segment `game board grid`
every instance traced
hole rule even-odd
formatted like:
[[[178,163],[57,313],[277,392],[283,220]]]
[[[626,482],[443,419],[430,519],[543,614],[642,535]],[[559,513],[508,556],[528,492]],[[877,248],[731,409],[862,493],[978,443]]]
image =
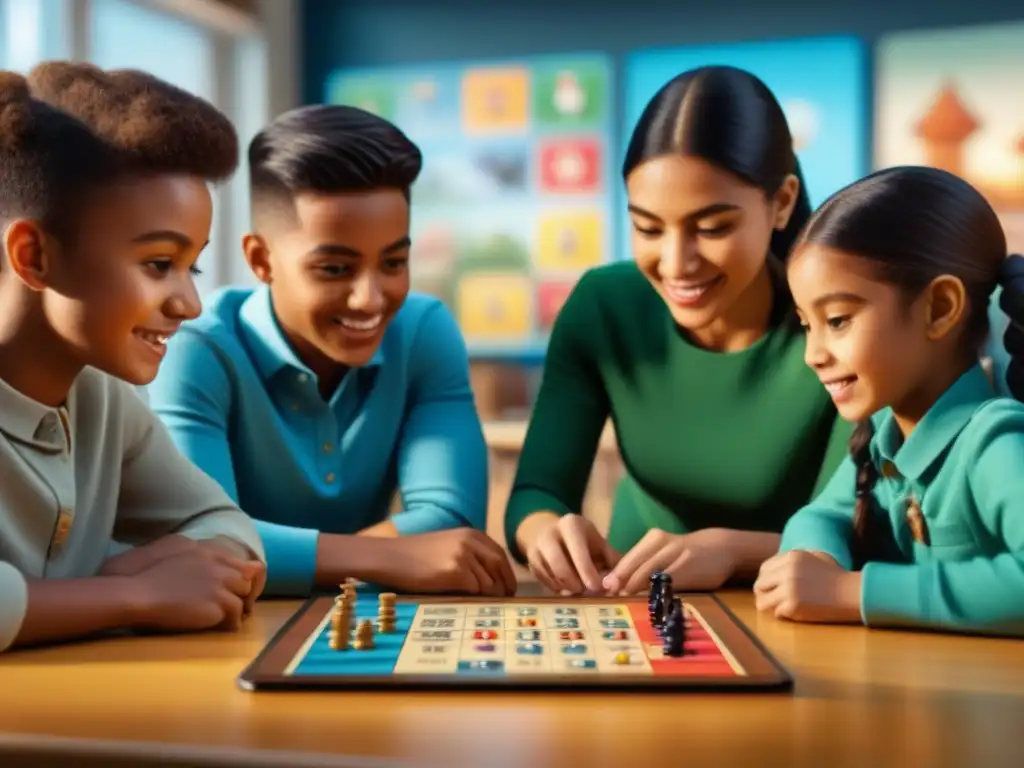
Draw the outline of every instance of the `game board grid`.
[[[381,676],[415,674],[607,674],[727,677],[745,674],[737,662],[724,654],[703,621],[687,606],[687,654],[681,658],[665,658],[661,652],[661,639],[650,624],[644,604],[600,604],[564,602],[555,604],[417,603],[396,603],[396,632],[375,634],[375,649],[336,651],[329,646],[330,611],[285,671],[286,676]],[[377,600],[372,596],[363,596],[356,599],[356,621],[377,619]],[[616,664],[615,655],[625,652],[629,658],[628,664]],[[521,652],[523,645],[536,646],[537,652]]]
[[[630,604],[629,609],[653,673],[658,676],[669,675],[712,677],[725,677],[742,676],[746,673],[736,660],[723,652],[721,643],[716,639],[699,613],[689,605],[684,604],[686,639],[686,655],[677,658],[665,657],[662,651],[662,640],[656,629],[650,625],[646,605]]]
[[[356,676],[372,676],[392,674],[417,610],[417,604],[398,602],[396,607],[395,633],[376,633],[374,640],[376,648],[369,650],[357,650],[337,651],[330,648],[328,633],[332,614],[328,612],[309,642],[300,651],[284,673],[299,676],[314,676],[342,674]],[[362,595],[357,598],[355,608],[355,624],[364,619],[376,622],[378,607],[376,597]]]

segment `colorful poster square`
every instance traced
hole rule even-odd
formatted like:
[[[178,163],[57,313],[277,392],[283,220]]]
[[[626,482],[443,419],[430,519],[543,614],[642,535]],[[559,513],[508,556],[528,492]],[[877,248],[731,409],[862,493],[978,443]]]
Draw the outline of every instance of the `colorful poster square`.
[[[460,79],[455,69],[435,72],[415,73],[400,79],[396,88],[394,113],[396,122],[414,141],[424,142],[456,135],[460,130]]]
[[[332,81],[329,87],[328,102],[334,104],[352,106],[365,110],[388,120],[395,120],[395,85],[387,76],[351,76],[341,75]]]
[[[607,115],[610,89],[611,69],[607,60],[602,58],[575,62],[544,63],[534,67],[534,118],[539,128],[600,128]]]
[[[541,191],[545,193],[562,194],[593,194],[599,191],[601,184],[602,153],[599,142],[595,139],[560,138],[541,142],[539,146],[539,176]]]
[[[484,68],[467,70],[463,77],[462,94],[463,124],[466,132],[472,134],[505,133],[525,131],[528,127],[530,78],[528,69],[522,67]]]
[[[531,283],[528,276],[510,273],[466,273],[459,282],[457,293],[458,318],[461,329],[468,339],[481,340],[520,340],[532,333],[534,324],[531,297]]]
[[[961,176],[983,193],[1000,215],[1011,251],[1024,251],[1024,100],[1020,96],[1021,75],[1024,71],[1024,23],[894,34],[880,41],[877,50],[875,156],[876,167],[923,163]]]
[[[558,315],[575,286],[576,281],[569,280],[561,281],[544,281],[538,287],[538,322],[542,329],[546,332],[552,328]]]
[[[600,211],[560,211],[545,214],[540,218],[537,246],[537,268],[548,271],[582,271],[601,263],[603,254],[603,229],[604,219]]]

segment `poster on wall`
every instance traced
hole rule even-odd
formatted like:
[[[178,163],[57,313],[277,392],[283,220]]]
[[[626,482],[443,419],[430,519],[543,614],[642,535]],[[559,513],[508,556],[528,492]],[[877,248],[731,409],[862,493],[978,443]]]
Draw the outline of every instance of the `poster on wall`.
[[[1024,23],[895,34],[880,41],[877,50],[875,162],[877,168],[922,163],[960,175],[982,192],[1000,215],[1012,252],[1024,252],[1024,99],[1021,95],[1021,80],[1024,75]]]
[[[611,251],[609,153],[612,142],[611,100],[612,63],[607,57],[587,54],[497,62],[429,65],[337,72],[328,82],[327,102],[361,107],[394,122],[418,144],[424,155],[423,171],[413,190],[412,261],[413,289],[438,296],[452,308],[474,357],[521,358],[543,354],[553,320],[581,273],[608,260]]]
[[[628,144],[631,132],[647,104],[662,86],[678,74],[703,66],[726,65],[746,70],[760,78],[776,96],[786,113],[812,206],[819,206],[829,195],[867,173],[869,169],[869,103],[865,46],[857,37],[804,38],[638,51],[627,57],[625,76],[625,104],[626,130],[622,144],[622,154]],[[628,222],[624,218],[622,252],[628,255],[630,233]]]

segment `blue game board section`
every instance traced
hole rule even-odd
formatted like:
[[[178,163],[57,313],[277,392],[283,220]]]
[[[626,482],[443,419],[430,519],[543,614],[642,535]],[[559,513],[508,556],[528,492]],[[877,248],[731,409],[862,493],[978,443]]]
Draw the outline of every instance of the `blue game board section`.
[[[380,676],[392,674],[406,637],[409,632],[418,607],[417,603],[397,602],[396,607],[396,630],[392,633],[377,633],[374,638],[376,647],[371,650],[356,650],[350,646],[349,650],[339,651],[330,648],[328,635],[330,628],[329,621],[293,672],[294,676]],[[356,624],[363,619],[372,620],[376,625],[378,602],[376,594],[358,594],[355,609]]]

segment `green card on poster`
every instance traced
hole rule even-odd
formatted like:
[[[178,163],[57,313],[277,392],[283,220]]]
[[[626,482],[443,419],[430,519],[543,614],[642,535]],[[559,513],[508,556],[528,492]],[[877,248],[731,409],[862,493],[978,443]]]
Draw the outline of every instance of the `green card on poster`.
[[[608,68],[602,61],[582,60],[578,62],[541,63],[533,67],[534,83],[534,118],[538,127],[557,128],[603,129],[608,109]]]

